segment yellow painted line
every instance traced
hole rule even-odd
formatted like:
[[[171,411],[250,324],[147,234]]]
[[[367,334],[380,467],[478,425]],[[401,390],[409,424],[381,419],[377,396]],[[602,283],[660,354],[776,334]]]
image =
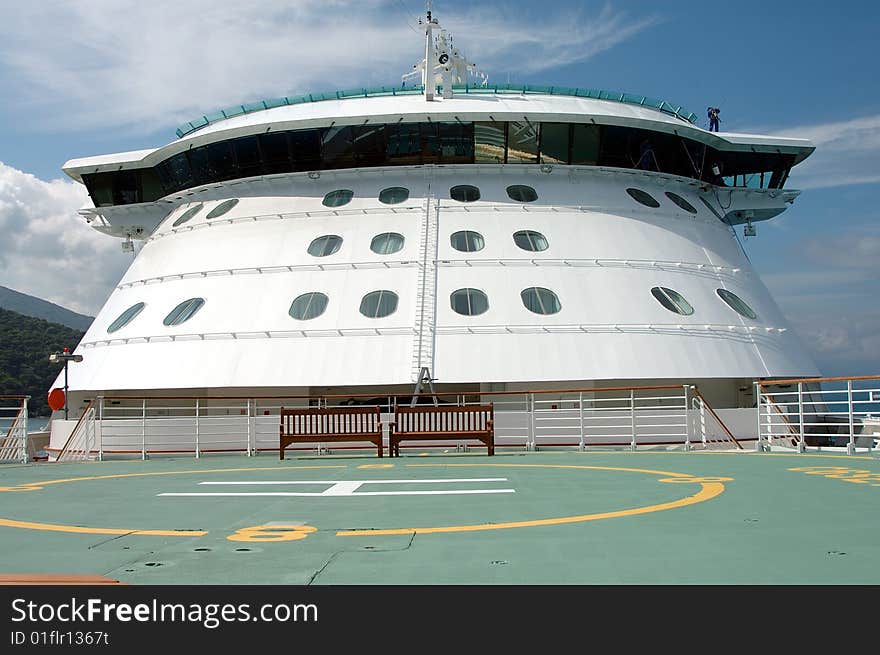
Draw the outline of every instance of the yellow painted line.
[[[142,530],[107,528],[99,528],[21,521],[0,518],[0,526],[33,530],[87,534],[116,535],[135,535],[185,537],[193,537],[206,535],[208,531],[192,530]]]
[[[31,490],[38,489],[46,486],[74,482],[141,477],[209,473],[231,472],[293,470],[312,469],[331,469],[348,468],[347,465],[317,465],[313,466],[281,466],[245,468],[209,469],[177,471],[117,474],[77,477],[25,483],[11,487],[0,488],[0,490],[8,491]]]
[[[512,522],[435,527],[425,527],[379,530],[353,530],[337,531],[337,536],[374,536],[466,532],[559,525],[645,514],[688,506],[712,499],[724,492],[725,486],[720,482],[699,482],[701,489],[697,493],[678,500],[654,505],[600,513]],[[633,472],[667,476],[684,481],[693,476],[671,472],[629,468],[567,465],[511,464],[413,464],[407,466],[422,467],[428,466],[439,467],[491,466],[500,467],[548,468],[605,470]],[[694,478],[693,482],[697,483],[700,478]]]

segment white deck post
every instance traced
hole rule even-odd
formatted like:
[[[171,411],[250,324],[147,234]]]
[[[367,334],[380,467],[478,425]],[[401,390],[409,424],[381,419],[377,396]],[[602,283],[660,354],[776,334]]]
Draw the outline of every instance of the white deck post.
[[[851,455],[855,454],[854,416],[853,403],[853,397],[852,380],[847,380],[847,387],[848,408],[849,430],[849,434],[850,438],[847,447],[847,454]]]
[[[195,457],[200,459],[200,423],[199,423],[200,405],[199,398],[195,398]]]
[[[806,446],[805,442],[804,427],[803,390],[803,382],[798,382],[798,403],[800,439],[798,443],[798,452],[801,453],[805,452]]]
[[[579,407],[580,429],[580,437],[579,448],[582,452],[585,450],[584,418],[583,397],[583,392],[579,392]]]
[[[146,398],[142,398],[142,411],[141,434],[141,452],[142,460],[147,460],[145,443],[146,421]]]
[[[630,388],[630,393],[631,419],[631,425],[632,437],[630,447],[634,452],[637,448],[636,429],[635,408],[634,404],[635,398],[634,389]]]
[[[100,436],[98,442],[98,461],[103,461],[103,426],[104,404],[104,396],[100,394],[97,398],[97,403],[98,419],[100,427]]]
[[[690,436],[690,431],[689,402],[689,385],[684,384],[683,387],[684,395],[683,393],[684,403],[685,437],[685,450],[688,451],[691,449]]]

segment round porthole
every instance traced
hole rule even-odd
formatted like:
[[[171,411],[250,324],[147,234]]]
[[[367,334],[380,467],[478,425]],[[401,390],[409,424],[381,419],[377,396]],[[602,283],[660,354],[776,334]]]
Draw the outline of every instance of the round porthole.
[[[739,314],[752,320],[757,320],[757,315],[748,304],[735,294],[725,289],[720,288],[716,290],[716,294],[730,307]]]
[[[510,198],[518,202],[528,203],[537,200],[538,195],[534,188],[524,185],[512,185],[507,187],[507,193]]]
[[[398,296],[394,292],[387,290],[378,290],[367,294],[363,297],[360,306],[360,313],[369,318],[382,318],[391,315],[396,311],[398,303]]]
[[[477,187],[470,185],[458,185],[450,188],[450,197],[454,200],[461,202],[473,202],[480,199],[480,191]]]
[[[486,294],[480,290],[471,288],[465,288],[454,291],[450,296],[451,307],[456,313],[467,316],[474,316],[482,314],[487,311],[489,306]]]
[[[375,253],[382,255],[392,254],[399,251],[403,248],[405,240],[403,236],[398,233],[389,232],[377,235],[371,241],[370,249]]]
[[[324,235],[313,240],[309,246],[307,252],[311,255],[317,257],[324,257],[335,253],[340,249],[343,240],[340,236],[334,235]]]
[[[210,220],[221,216],[227,213],[239,203],[239,199],[229,199],[220,203],[207,214],[206,219]]]
[[[540,287],[533,287],[522,290],[521,297],[524,306],[530,311],[537,314],[546,315],[558,313],[561,309],[561,304],[555,293],[548,289]]]
[[[182,302],[173,309],[166,317],[162,323],[166,326],[174,326],[179,325],[187,321],[197,312],[198,312],[205,303],[204,298],[192,298]]]
[[[122,328],[130,322],[145,308],[145,302],[140,302],[125,310],[122,314],[109,325],[107,329],[107,333],[112,333]]]
[[[377,198],[384,204],[398,204],[406,201],[409,197],[409,189],[402,187],[391,187],[382,190]]]
[[[693,315],[694,309],[683,296],[674,290],[663,287],[655,287],[651,289],[652,295],[669,311],[682,315]]]
[[[537,252],[546,250],[549,246],[547,239],[539,232],[528,230],[522,230],[514,233],[513,237],[516,245],[521,249],[532,252]]]
[[[665,195],[680,208],[689,213],[694,214],[698,213],[696,208],[692,205],[683,197],[675,193],[666,190]]]
[[[181,214],[173,223],[172,227],[177,227],[187,222],[193,218],[203,207],[203,203],[198,203],[198,204],[188,209]]]
[[[289,315],[293,318],[299,320],[308,320],[313,319],[323,314],[326,309],[329,299],[325,294],[318,292],[310,292],[298,296],[292,303],[289,309]]]
[[[322,202],[323,205],[329,207],[339,207],[347,204],[353,199],[353,190],[341,189],[339,190],[332,191],[326,194]]]
[[[652,208],[656,208],[660,207],[660,203],[652,196],[646,192],[636,188],[627,188],[626,191],[635,201],[645,206]]]
[[[452,234],[450,238],[451,246],[456,250],[463,252],[475,252],[483,249],[484,245],[484,239],[479,233],[472,231],[460,231]]]

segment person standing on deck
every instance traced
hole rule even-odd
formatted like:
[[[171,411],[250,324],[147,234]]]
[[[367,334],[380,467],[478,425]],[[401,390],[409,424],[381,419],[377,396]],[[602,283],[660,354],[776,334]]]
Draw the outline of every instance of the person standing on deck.
[[[708,107],[709,131],[719,132],[719,120],[720,108],[714,107]]]

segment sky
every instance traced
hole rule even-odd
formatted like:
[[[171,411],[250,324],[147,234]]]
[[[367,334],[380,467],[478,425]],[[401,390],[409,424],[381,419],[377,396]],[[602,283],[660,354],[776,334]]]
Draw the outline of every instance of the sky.
[[[783,215],[757,225],[757,236],[743,240],[746,253],[824,375],[880,374],[880,305],[877,301],[880,255],[880,92],[875,67],[880,4],[859,0],[842,5],[808,1],[754,1],[690,3],[559,1],[470,2],[437,0],[433,13],[454,34],[457,46],[496,83],[545,84],[617,90],[661,98],[694,111],[705,128],[706,106],[720,106],[721,130],[807,137],[817,146],[815,154],[794,169],[785,188],[804,191]],[[264,0],[258,3],[218,3],[214,0],[41,0],[31,3],[0,0],[0,255],[0,284],[94,316],[132,260],[116,240],[91,230],[75,212],[86,203],[85,189],[60,172],[65,161],[78,157],[156,147],[174,140],[177,125],[219,108],[264,98],[365,86],[392,85],[422,57],[422,37],[415,24],[425,5],[417,0]]]

